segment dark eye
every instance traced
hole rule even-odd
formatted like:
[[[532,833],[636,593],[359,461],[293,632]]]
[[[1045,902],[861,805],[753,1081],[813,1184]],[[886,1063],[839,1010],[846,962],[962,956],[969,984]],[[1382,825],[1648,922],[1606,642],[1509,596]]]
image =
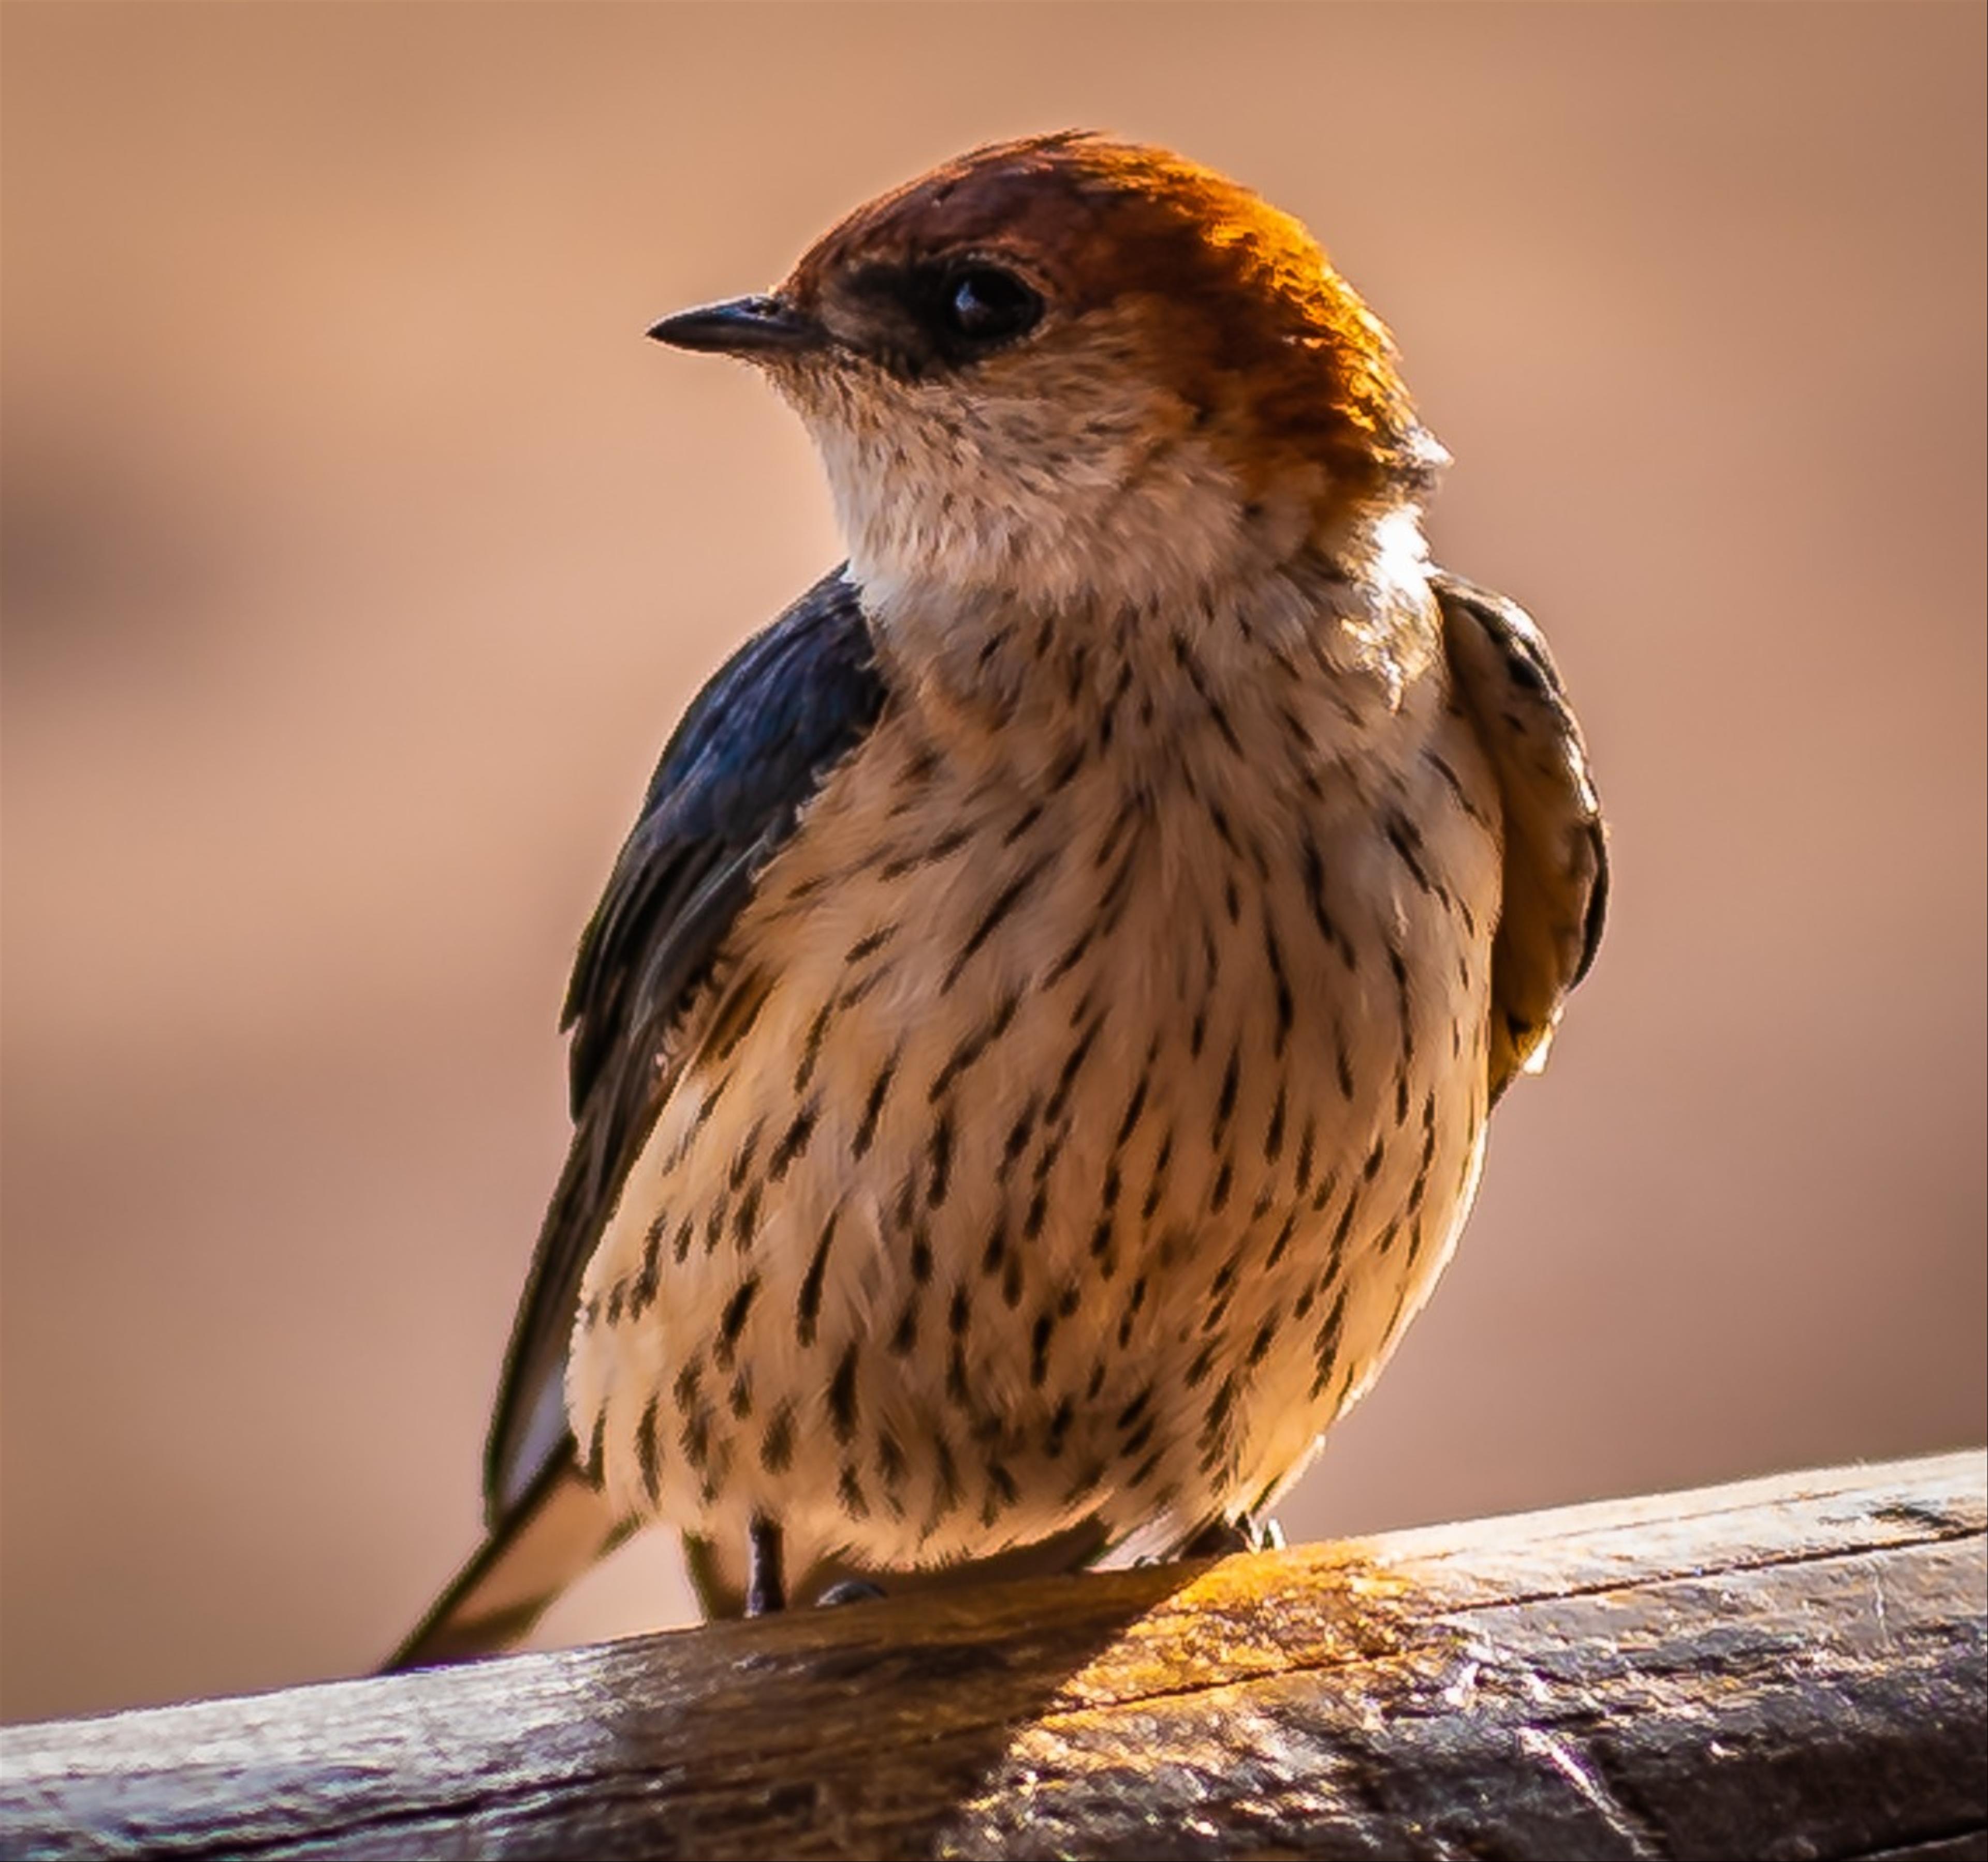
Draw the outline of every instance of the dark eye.
[[[1033,326],[1043,315],[1043,300],[1036,292],[1012,272],[990,265],[973,265],[952,273],[946,278],[942,314],[950,333],[975,346],[989,346],[1019,336]]]

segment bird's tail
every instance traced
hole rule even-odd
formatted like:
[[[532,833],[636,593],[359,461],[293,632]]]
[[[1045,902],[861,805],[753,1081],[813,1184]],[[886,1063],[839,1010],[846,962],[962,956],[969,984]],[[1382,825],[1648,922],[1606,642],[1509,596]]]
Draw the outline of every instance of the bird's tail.
[[[617,1517],[602,1492],[583,1478],[570,1451],[553,1457],[517,1504],[489,1535],[416,1628],[384,1666],[383,1673],[451,1663],[502,1651],[521,1640],[554,1599],[627,1535],[634,1522]]]

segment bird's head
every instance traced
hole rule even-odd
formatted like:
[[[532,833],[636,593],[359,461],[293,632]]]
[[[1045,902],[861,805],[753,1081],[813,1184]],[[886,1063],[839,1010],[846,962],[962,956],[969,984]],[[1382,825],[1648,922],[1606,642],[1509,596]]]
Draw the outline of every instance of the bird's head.
[[[1307,548],[1342,549],[1375,520],[1415,505],[1442,455],[1417,422],[1387,334],[1301,225],[1239,185],[1163,150],[1067,132],[986,147],[960,157],[860,208],[822,238],[775,292],[671,316],[651,333],[678,346],[734,353],[759,363],[804,417],[823,458],[857,581],[888,600],[894,591],[1070,605],[1164,600],[1285,561]]]

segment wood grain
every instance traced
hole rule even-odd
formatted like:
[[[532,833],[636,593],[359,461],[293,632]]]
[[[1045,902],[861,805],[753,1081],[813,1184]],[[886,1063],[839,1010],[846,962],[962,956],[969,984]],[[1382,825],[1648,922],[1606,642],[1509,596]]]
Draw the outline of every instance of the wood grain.
[[[1223,1560],[900,1600],[415,1674],[8,1730],[0,1748],[0,1846],[7,1857],[1665,1857],[1988,1858],[1987,1456],[1974,1452],[1774,1479]]]

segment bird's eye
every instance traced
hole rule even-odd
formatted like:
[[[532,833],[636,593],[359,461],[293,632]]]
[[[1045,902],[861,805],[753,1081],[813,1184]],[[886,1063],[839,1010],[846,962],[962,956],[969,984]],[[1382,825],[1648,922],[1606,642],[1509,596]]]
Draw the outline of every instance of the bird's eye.
[[[977,346],[989,346],[1018,337],[1033,327],[1043,315],[1043,299],[1034,289],[1016,275],[996,267],[979,264],[952,272],[945,281],[942,315],[951,334]]]

